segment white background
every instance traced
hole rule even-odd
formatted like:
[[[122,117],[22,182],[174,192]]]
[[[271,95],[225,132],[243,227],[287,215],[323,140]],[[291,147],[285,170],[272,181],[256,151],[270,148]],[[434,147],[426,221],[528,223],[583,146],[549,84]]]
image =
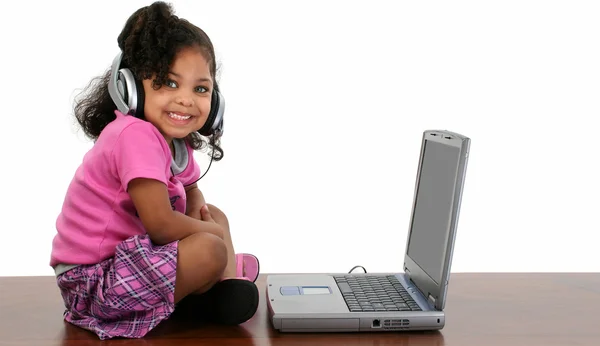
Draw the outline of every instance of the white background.
[[[214,164],[200,185],[208,201],[222,208],[228,214],[237,251],[252,252],[260,258],[262,272],[345,272],[355,265],[364,265],[370,272],[402,269],[421,136],[424,129],[448,129],[471,137],[472,145],[453,265],[453,272],[544,271],[599,271],[600,211],[599,161],[600,55],[600,4],[595,1],[385,1],[193,1],[174,1],[177,14],[202,27],[214,41],[220,66],[220,85],[227,101],[223,161]],[[117,52],[117,37],[129,15],[149,1],[14,1],[3,5],[0,26],[2,49],[2,129],[0,139],[2,185],[0,275],[53,275],[49,262],[54,224],[71,177],[91,143],[76,128],[72,114],[72,98],[93,77],[106,71]],[[205,154],[197,153],[197,159],[206,167]]]

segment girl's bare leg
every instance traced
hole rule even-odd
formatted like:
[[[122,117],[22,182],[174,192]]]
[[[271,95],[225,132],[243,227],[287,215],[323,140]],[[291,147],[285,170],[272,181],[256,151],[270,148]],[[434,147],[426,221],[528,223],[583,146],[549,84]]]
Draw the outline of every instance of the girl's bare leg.
[[[178,247],[178,253],[177,270],[175,288],[175,303],[177,303],[183,298],[192,292],[197,293],[204,293],[222,278],[227,262],[227,249],[222,239],[215,235],[208,233],[197,233],[180,240]]]
[[[179,244],[179,254],[176,283],[175,298],[176,303],[190,293],[197,294],[201,294],[207,291],[218,282],[224,279],[237,277],[236,272],[236,260],[227,217],[220,209],[213,205],[208,204],[209,213],[213,220],[223,228],[223,240],[211,234],[200,233],[181,240]],[[191,291],[189,287],[195,287]]]
[[[212,204],[208,204],[208,208],[211,215],[214,221],[220,225],[223,229],[223,241],[227,250],[227,264],[223,274],[223,278],[236,278],[236,262],[235,253],[232,240],[230,233],[229,223],[227,218],[225,214],[218,208]]]
[[[223,230],[223,239],[219,238],[218,247],[218,263],[222,264],[220,276],[211,276],[208,282],[194,291],[186,299],[187,303],[179,305],[179,311],[185,316],[192,316],[206,318],[211,321],[228,325],[236,325],[244,322],[251,318],[256,313],[259,302],[259,293],[255,284],[245,280],[222,280],[236,277],[236,261],[227,218],[219,208],[209,204],[207,214],[203,214],[202,218],[206,217],[219,224]]]

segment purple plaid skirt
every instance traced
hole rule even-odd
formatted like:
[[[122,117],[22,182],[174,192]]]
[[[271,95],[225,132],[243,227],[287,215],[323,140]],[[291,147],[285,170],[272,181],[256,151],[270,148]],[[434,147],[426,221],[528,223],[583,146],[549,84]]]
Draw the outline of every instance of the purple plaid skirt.
[[[93,332],[102,340],[118,337],[133,338],[142,338],[162,321],[168,318],[174,310],[174,296],[178,246],[178,241],[158,247],[152,243],[147,235],[131,237],[119,244],[113,257],[93,265],[80,265],[58,276],[57,281],[66,309],[63,317],[67,322]]]

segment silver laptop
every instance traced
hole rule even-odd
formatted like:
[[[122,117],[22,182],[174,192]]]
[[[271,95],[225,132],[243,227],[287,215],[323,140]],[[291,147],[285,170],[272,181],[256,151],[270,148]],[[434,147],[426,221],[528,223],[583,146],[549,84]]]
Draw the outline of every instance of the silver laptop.
[[[444,327],[446,293],[451,270],[451,264],[470,144],[470,139],[460,134],[441,130],[428,130],[423,132],[407,243],[404,258],[404,271],[397,273],[356,273],[302,274],[274,274],[268,276],[266,289],[269,317],[274,328],[282,332],[340,332],[438,330]]]

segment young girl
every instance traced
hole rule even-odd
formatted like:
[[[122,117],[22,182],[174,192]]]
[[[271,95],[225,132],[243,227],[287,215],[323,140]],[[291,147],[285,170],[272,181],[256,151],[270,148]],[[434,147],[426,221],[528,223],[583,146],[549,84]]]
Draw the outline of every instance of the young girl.
[[[90,92],[75,105],[75,116],[86,134],[94,140],[94,146],[85,156],[68,188],[62,209],[56,223],[57,233],[53,241],[50,265],[54,268],[66,309],[64,316],[66,321],[96,333],[101,340],[116,337],[141,338],[181,306],[190,309],[216,323],[237,324],[245,322],[255,314],[258,304],[258,292],[254,282],[258,275],[258,260],[252,255],[234,253],[227,218],[217,207],[206,203],[196,183],[200,176],[200,169],[194,159],[193,151],[210,146],[215,160],[220,160],[224,153],[219,146],[222,127],[223,101],[217,87],[215,53],[210,39],[201,29],[174,15],[170,6],[160,1],[134,12],[117,38],[121,53],[99,83],[90,84]]]

